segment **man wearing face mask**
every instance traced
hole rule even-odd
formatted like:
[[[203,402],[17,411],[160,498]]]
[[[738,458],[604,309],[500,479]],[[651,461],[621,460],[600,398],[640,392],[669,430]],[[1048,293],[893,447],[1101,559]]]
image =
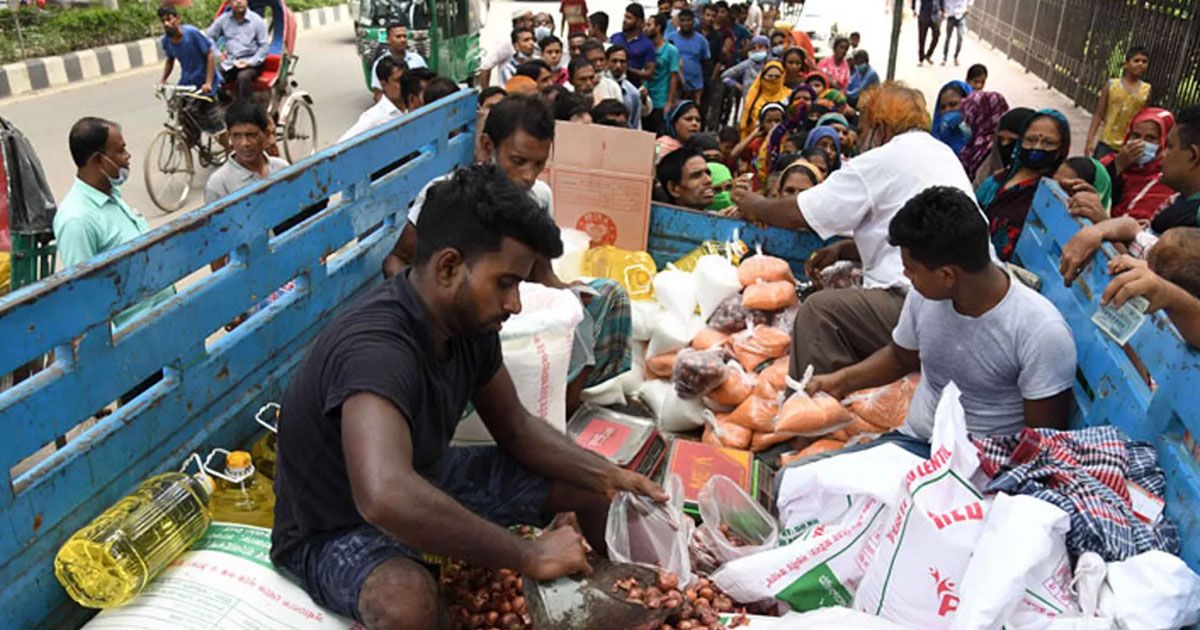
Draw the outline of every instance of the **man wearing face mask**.
[[[120,188],[130,176],[130,158],[121,129],[116,123],[101,118],[85,117],[75,123],[68,134],[69,149],[77,170],[74,183],[59,205],[53,223],[58,258],[65,268],[85,262],[134,238],[149,230],[149,224],[142,215],[130,207],[123,199]],[[174,287],[169,287],[150,298],[131,306],[113,318],[113,327],[118,330],[133,318],[174,295]]]
[[[805,264],[808,278],[819,280],[819,271],[839,260],[862,261],[864,282],[862,289],[824,289],[814,294],[800,306],[793,333],[790,374],[797,379],[811,363],[816,374],[825,374],[861,361],[888,344],[911,284],[905,275],[899,248],[888,243],[888,226],[895,214],[913,197],[930,186],[950,186],[971,195],[972,189],[954,152],[928,133],[930,119],[922,93],[901,84],[889,82],[862,94],[862,153],[831,174],[823,183],[794,197],[769,199],[755,193],[734,189],[733,196],[743,219],[785,228],[811,230],[824,240],[843,233],[852,237],[816,251]]]

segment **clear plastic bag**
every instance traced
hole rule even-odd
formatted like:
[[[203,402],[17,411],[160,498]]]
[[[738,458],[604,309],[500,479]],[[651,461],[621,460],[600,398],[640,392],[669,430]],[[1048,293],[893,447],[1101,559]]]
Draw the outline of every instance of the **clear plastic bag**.
[[[682,510],[684,496],[682,479],[672,473],[664,485],[669,498],[665,504],[659,504],[648,498],[627,492],[618,492],[611,504],[608,515],[605,539],[611,561],[648,565],[677,574],[681,588],[689,584],[693,579],[688,548],[694,526],[693,522]]]
[[[798,303],[798,296],[794,283],[786,281],[778,281],[768,282],[761,280],[745,288],[742,293],[742,304],[746,309],[773,312],[781,311]]]
[[[692,348],[698,350],[708,350],[725,346],[729,340],[729,335],[709,327],[704,327],[693,339],[691,343]]]
[[[795,326],[795,322],[801,307],[799,301],[774,315],[771,325],[781,330],[790,335],[794,334]]]
[[[760,381],[765,381],[778,391],[782,392],[786,390],[786,380],[789,374],[790,362],[789,356],[783,356],[771,362],[767,367],[760,371],[758,377]]]
[[[706,425],[703,442],[729,448],[744,450],[748,449],[754,432],[747,428],[730,421],[727,414],[716,414],[706,410],[704,416]]]
[[[680,351],[675,360],[672,379],[676,392],[681,399],[697,399],[719,387],[725,380],[727,369],[725,351],[721,348],[703,351],[687,348]]]
[[[645,371],[646,377],[650,379],[657,378],[663,378],[668,379],[672,376],[677,355],[677,351],[673,351],[648,357],[645,362]]]
[[[731,348],[736,359],[749,371],[754,371],[763,363],[769,360],[778,358],[788,354],[791,342],[791,336],[775,327],[749,325],[747,329],[732,336],[731,341]]]
[[[742,299],[740,295],[734,294],[723,300],[707,319],[708,327],[727,334],[737,333],[745,329],[748,321],[752,322],[756,325],[766,325],[770,323],[772,318],[768,312],[746,309],[742,304]]]
[[[855,392],[846,397],[842,402],[849,410],[863,420],[878,428],[876,432],[884,432],[900,427],[906,419],[912,398],[920,381],[920,373],[913,373],[899,380],[884,386]]]
[[[751,555],[776,547],[779,539],[779,526],[775,519],[734,481],[723,475],[713,475],[700,490],[697,499],[702,520],[700,529],[710,550],[720,563]]]
[[[778,395],[768,385],[766,395],[752,395],[736,407],[727,417],[728,421],[738,424],[756,433],[770,433],[774,431],[776,417],[780,410]]]
[[[740,364],[735,361],[731,361],[726,364],[727,368],[724,381],[718,387],[707,393],[703,400],[708,407],[718,411],[730,411],[749,397],[752,393],[756,383],[756,377],[752,374],[748,374]]]
[[[757,254],[742,261],[738,268],[738,278],[743,287],[748,287],[761,281],[766,282],[785,281],[794,284],[795,280],[789,265],[786,261],[780,258],[763,254],[761,247],[757,247]]]
[[[786,381],[789,389],[793,391],[782,404],[775,427],[775,432],[801,436],[817,436],[829,434],[852,424],[856,417],[842,406],[837,400],[822,391],[811,397],[805,391],[807,383],[813,373],[810,365],[802,380],[798,382],[788,377]]]

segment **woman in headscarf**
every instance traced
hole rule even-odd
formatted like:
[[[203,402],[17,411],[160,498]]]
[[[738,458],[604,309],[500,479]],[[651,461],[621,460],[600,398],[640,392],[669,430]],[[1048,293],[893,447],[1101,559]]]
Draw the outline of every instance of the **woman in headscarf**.
[[[818,126],[811,131],[806,140],[805,151],[812,149],[820,149],[827,155],[827,172],[832,173],[840,167],[841,159],[841,138],[837,131],[829,126]]]
[[[932,135],[947,144],[957,155],[963,150],[971,138],[971,130],[963,126],[964,118],[960,108],[963,100],[971,94],[972,90],[968,84],[960,80],[955,80],[947,83],[942,87],[935,102],[931,131]]]
[[[693,135],[700,132],[701,124],[699,110],[695,102],[685,99],[677,104],[668,114],[667,121],[666,134],[656,139],[656,161],[681,147],[690,140]]]
[[[817,166],[802,158],[794,161],[782,170],[779,180],[779,197],[792,197],[823,182],[824,176],[822,170]]]
[[[808,67],[808,63],[805,51],[798,47],[793,47],[785,50],[780,59],[784,66],[785,72],[784,85],[793,91],[803,83],[806,71]]]
[[[818,97],[829,89],[829,82],[827,77],[821,71],[813,71],[804,76],[804,82],[810,86]]]
[[[971,130],[971,139],[959,154],[959,158],[968,177],[973,178],[976,172],[986,159],[993,146],[1002,116],[1009,109],[1005,98],[997,92],[983,91],[974,91],[963,100],[960,109],[965,123]]]
[[[1112,217],[1128,216],[1145,221],[1151,220],[1176,192],[1160,182],[1163,150],[1167,136],[1174,125],[1174,117],[1169,111],[1159,108],[1144,108],[1133,118],[1120,152],[1104,156],[1101,161],[1114,177],[1114,197],[1117,201],[1112,208]]]
[[[991,151],[982,165],[973,173],[967,173],[972,179],[973,186],[977,189],[990,177],[1007,170],[1011,165],[1014,152],[1020,132],[1027,120],[1037,112],[1027,107],[1018,107],[1010,110],[1001,116]]]
[[[989,178],[976,192],[977,199],[989,222],[989,228],[996,251],[1001,260],[1008,261],[1012,256],[1041,178],[1053,176],[1070,152],[1070,130],[1068,121],[1062,113],[1053,109],[1043,109],[1028,119],[1022,129],[1012,164],[1004,174]]]
[[[760,158],[766,157],[767,142],[774,130],[783,124],[786,113],[783,103],[777,102],[769,102],[761,107],[758,118],[759,122],[755,132],[744,137],[734,149],[733,154],[743,162],[748,163],[751,167],[760,177],[756,179],[755,189],[760,189],[770,171],[760,162]]]
[[[1090,157],[1076,156],[1068,159],[1060,166],[1053,178],[1066,188],[1072,180],[1080,180],[1092,187],[1100,201],[1103,214],[1087,217],[1096,222],[1108,218],[1112,205],[1112,180],[1107,170],[1100,161]]]
[[[711,211],[721,211],[733,205],[731,194],[733,180],[731,172],[725,165],[710,161],[708,167],[712,181],[714,196],[712,201],[706,210]]]
[[[792,92],[788,100],[783,123],[773,129],[762,147],[758,156],[758,177],[760,181],[765,182],[771,174],[774,165],[779,158],[786,138],[800,132],[806,131],[808,109],[816,97],[815,92],[805,83],[801,82]]]
[[[783,83],[784,71],[782,63],[775,61],[770,61],[765,65],[747,93],[740,128],[741,137],[744,139],[755,132],[758,127],[759,116],[763,107],[770,103],[782,103],[787,101],[790,92]]]

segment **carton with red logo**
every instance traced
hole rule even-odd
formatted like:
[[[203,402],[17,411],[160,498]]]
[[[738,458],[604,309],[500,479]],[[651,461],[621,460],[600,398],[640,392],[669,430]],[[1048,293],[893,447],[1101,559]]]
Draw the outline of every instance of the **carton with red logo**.
[[[601,455],[621,467],[652,477],[661,466],[666,454],[666,443],[653,421],[585,403],[576,412],[566,426],[566,434],[581,447]]]

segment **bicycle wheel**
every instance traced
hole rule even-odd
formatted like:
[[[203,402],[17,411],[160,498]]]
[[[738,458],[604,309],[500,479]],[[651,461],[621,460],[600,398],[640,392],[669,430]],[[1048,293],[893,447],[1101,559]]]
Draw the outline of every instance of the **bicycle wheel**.
[[[292,106],[288,110],[287,116],[281,127],[281,138],[285,158],[293,164],[315,153],[317,146],[317,123],[313,109],[307,101],[302,99],[296,99]]]
[[[166,129],[159,131],[150,143],[144,163],[144,179],[147,191],[152,201],[165,212],[174,212],[184,205],[190,192],[194,168],[191,151],[182,134],[172,130]]]

